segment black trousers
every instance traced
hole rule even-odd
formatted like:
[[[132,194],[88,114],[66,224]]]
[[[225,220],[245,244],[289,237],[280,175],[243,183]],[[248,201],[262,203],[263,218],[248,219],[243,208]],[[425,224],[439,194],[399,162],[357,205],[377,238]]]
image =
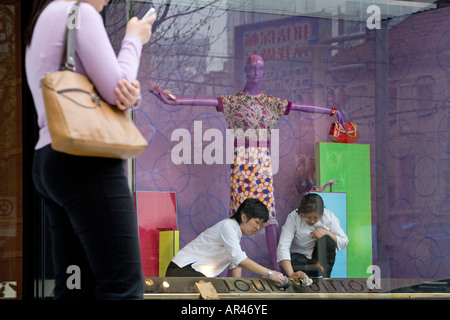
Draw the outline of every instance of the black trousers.
[[[36,188],[43,200],[50,233],[55,281],[54,299],[143,299],[144,281],[142,272],[137,222],[132,198],[125,174],[123,160],[102,158],[74,156],[54,151],[49,145],[36,151],[33,166],[33,176]],[[72,285],[76,282],[75,273],[67,271],[70,266],[79,267],[80,290]]]
[[[171,261],[168,266],[166,272],[166,277],[206,277],[205,275],[200,272],[199,272],[192,268],[192,264],[190,264],[182,268],[178,266],[178,265]]]
[[[298,253],[291,253],[291,263],[294,271],[302,271],[306,273],[309,277],[318,277],[320,276],[329,278],[333,267],[335,262],[336,252],[336,243],[330,236],[324,236],[317,240],[310,260],[303,255]]]

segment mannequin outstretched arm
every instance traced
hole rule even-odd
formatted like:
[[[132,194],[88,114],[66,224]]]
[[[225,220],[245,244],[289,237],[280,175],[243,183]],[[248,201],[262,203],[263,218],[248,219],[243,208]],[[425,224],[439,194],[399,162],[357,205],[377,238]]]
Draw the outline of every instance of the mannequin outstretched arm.
[[[331,116],[336,116],[338,123],[343,126],[346,131],[346,128],[344,124],[345,122],[344,118],[341,112],[335,108],[331,108],[318,106],[307,105],[303,105],[295,103],[292,103],[291,108],[291,110],[300,111],[310,113],[318,113],[327,114]]]
[[[173,94],[165,90],[160,88],[158,84],[150,82],[150,86],[149,91],[151,93],[156,97],[162,102],[169,105],[177,105],[206,106],[210,106],[217,107],[219,103],[216,98],[178,98]]]
[[[158,84],[150,82],[149,92],[151,93],[162,102],[169,105],[174,105],[207,106],[217,107],[220,104],[216,98],[178,98],[173,94],[165,90],[160,88]],[[331,116],[336,116],[338,123],[343,126],[346,131],[344,118],[339,110],[332,108],[316,106],[308,105],[304,105],[296,103],[292,103],[291,110],[300,111],[310,113],[317,113],[328,114]]]

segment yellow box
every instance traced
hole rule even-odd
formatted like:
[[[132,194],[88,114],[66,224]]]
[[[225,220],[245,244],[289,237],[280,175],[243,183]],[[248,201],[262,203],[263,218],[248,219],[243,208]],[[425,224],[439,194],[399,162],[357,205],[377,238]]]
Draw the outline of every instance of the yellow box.
[[[163,231],[159,231],[159,276],[164,277],[167,268],[170,262],[173,257],[179,250],[179,230],[165,230]]]

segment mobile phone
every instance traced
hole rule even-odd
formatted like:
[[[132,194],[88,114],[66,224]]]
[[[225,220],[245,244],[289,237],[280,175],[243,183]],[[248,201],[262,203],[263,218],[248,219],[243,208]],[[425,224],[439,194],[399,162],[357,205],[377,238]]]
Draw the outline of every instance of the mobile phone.
[[[156,12],[154,8],[153,7],[149,9],[143,17],[142,20],[147,18],[152,15],[152,14]]]

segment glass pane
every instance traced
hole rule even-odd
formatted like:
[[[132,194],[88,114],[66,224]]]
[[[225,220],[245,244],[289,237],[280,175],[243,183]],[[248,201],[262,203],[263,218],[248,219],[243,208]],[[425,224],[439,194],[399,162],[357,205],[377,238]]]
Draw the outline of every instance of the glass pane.
[[[361,171],[357,171],[352,163],[362,158],[344,150],[342,162],[354,176],[329,176],[320,178],[317,143],[327,143],[330,126],[336,119],[320,113],[292,111],[278,122],[278,157],[272,159],[274,178],[276,216],[279,234],[288,214],[298,206],[303,195],[316,186],[321,186],[331,179],[339,180],[334,191],[348,193],[346,229],[349,236],[347,271],[339,292],[380,292],[422,290],[412,286],[429,281],[448,279],[448,210],[448,106],[448,10],[429,3],[401,4],[358,1],[342,1],[327,7],[316,1],[284,2],[250,1],[236,5],[232,1],[204,2],[194,7],[189,0],[167,6],[165,1],[153,2],[158,14],[151,43],[144,48],[139,78],[145,89],[152,80],[179,98],[211,99],[236,93],[245,88],[244,64],[249,54],[259,54],[264,60],[264,77],[259,87],[262,92],[299,104],[339,109],[347,122],[356,122],[359,135],[358,145],[368,146]],[[149,141],[149,149],[137,159],[136,191],[176,191],[181,248],[209,227],[228,216],[230,205],[229,165],[226,144],[227,119],[214,107],[164,104],[144,89],[142,106],[136,113],[136,122]],[[274,268],[265,235],[257,234],[250,238],[244,237],[241,245],[250,258],[267,267]],[[113,36],[123,23],[125,2],[107,8],[105,23]],[[332,292],[340,283],[323,279],[314,286],[306,288],[306,292]],[[353,198],[366,194],[363,208],[360,201],[355,204],[360,210],[352,214],[367,217],[359,221],[351,214]],[[135,0],[133,10],[137,16],[142,16],[151,5]],[[185,132],[191,148],[183,149],[182,138]],[[378,285],[378,290],[370,291],[366,283]],[[243,277],[258,276],[244,270]],[[325,169],[330,169],[335,163],[330,159]],[[438,292],[446,282],[435,285]]]
[[[241,246],[250,259],[267,268],[284,271],[276,262],[276,249],[282,228],[305,194],[313,191],[323,193],[328,209],[333,207],[325,193],[340,195],[345,204],[334,210],[350,242],[341,250],[332,275],[311,276],[314,283],[308,287],[292,280],[287,290],[245,269],[241,278],[231,278],[227,269],[209,280],[222,298],[252,297],[289,298],[304,297],[318,298],[326,295],[396,293],[448,293],[450,233],[449,135],[450,47],[450,8],[429,2],[383,1],[294,1],[176,1],[133,1],[117,0],[110,3],[102,14],[114,48],[119,51],[127,19],[133,14],[141,18],[152,5],[156,8],[158,19],[154,24],[151,42],[144,46],[138,78],[142,89],[142,104],[134,112],[135,122],[149,143],[148,149],[136,159],[133,168],[133,192],[176,193],[176,216],[180,250],[210,227],[227,218],[233,209],[230,199],[230,187],[239,180],[241,192],[271,194],[262,197],[273,209],[273,217],[263,231],[242,238]],[[264,59],[264,74],[258,90],[268,95],[290,103],[290,110],[283,113],[271,132],[270,147],[274,190],[253,188],[248,177],[240,178],[239,170],[229,174],[234,155],[234,121],[243,114],[224,113],[217,99],[221,96],[234,96],[247,86],[245,64],[252,53]],[[155,277],[146,277],[146,298],[197,298],[196,278]],[[337,118],[332,109],[337,109],[347,123],[355,123],[347,130],[357,130],[359,139],[350,145],[330,141],[330,130]],[[173,105],[161,101],[149,92],[152,81],[168,92],[167,99],[198,99],[192,103]],[[264,103],[253,99],[251,112],[264,112],[254,107]],[[276,237],[268,240],[267,232],[274,229]],[[146,216],[151,209],[141,212],[137,215]]]

